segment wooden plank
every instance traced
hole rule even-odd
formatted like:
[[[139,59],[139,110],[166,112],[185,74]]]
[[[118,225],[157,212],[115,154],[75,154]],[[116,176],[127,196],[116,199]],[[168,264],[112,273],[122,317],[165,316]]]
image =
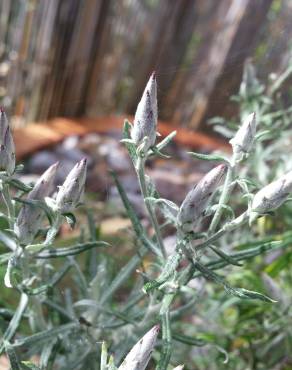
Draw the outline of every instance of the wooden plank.
[[[79,11],[75,26],[71,44],[68,53],[64,70],[65,80],[65,84],[64,93],[62,97],[62,108],[59,114],[66,116],[77,116],[84,114],[87,91],[86,91],[91,78],[94,61],[100,51],[100,38],[103,31],[104,24],[109,8],[110,0],[84,0],[83,5]]]
[[[121,132],[124,119],[118,116],[103,116],[105,117],[76,119],[58,118],[42,123],[32,123],[22,128],[14,129],[14,138],[16,146],[16,151],[17,159],[20,160],[38,150],[55,145],[70,135],[77,135],[82,136],[88,133],[93,132],[105,134],[113,130]],[[177,130],[177,134],[175,140],[179,145],[184,145],[195,150],[202,150],[207,151],[219,149],[229,151],[229,145],[222,141],[198,132],[193,132],[179,127],[175,127],[167,122],[159,121],[158,130],[161,134],[163,138],[175,129]],[[132,120],[133,116],[128,118]]]
[[[245,7],[244,12],[240,18],[238,24],[236,31],[232,39],[219,75],[217,77],[214,85],[209,97],[202,121],[208,120],[209,118],[220,115],[229,116],[236,114],[236,107],[232,104],[228,104],[231,96],[237,93],[241,81],[245,61],[252,53],[255,46],[258,41],[261,28],[267,19],[267,14],[273,0],[245,0]],[[195,113],[190,121],[195,125],[196,123]],[[226,42],[222,38],[222,43]]]
[[[222,114],[224,108],[228,103],[230,96],[238,86],[241,76],[241,70],[245,59],[250,54],[259,29],[263,22],[272,0],[223,0],[216,3],[216,7],[203,26],[203,36],[200,49],[195,56],[193,63],[194,68],[188,71],[180,82],[180,86],[175,86],[175,91],[170,91],[164,104],[168,105],[168,113],[164,118],[172,120],[196,129],[206,121],[208,108],[212,115]],[[220,82],[224,81],[226,85]]]

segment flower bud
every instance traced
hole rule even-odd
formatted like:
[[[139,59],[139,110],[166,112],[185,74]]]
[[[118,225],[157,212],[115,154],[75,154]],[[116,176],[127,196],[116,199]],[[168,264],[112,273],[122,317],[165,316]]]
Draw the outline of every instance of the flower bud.
[[[243,76],[242,81],[240,85],[240,95],[247,97],[255,91],[260,85],[256,75],[256,71],[254,66],[253,65],[250,60],[246,60],[245,65],[244,63]]]
[[[86,177],[87,162],[86,157],[79,162],[75,165],[66,178],[62,186],[60,186],[56,199],[56,209],[62,213],[67,213],[72,211],[78,204],[81,200],[84,192]]]
[[[184,365],[180,365],[176,367],[172,370],[183,370],[184,369]]]
[[[286,174],[282,176],[277,180],[273,182],[266,186],[256,193],[253,199],[251,208],[251,212],[250,221],[254,220],[259,214],[264,214],[274,210],[284,203],[287,199],[289,195],[292,191],[292,170]]]
[[[7,118],[4,110],[0,107],[0,170],[7,171],[8,175],[12,175],[15,169],[15,148],[13,139]]]
[[[178,223],[182,228],[186,232],[193,230],[195,223],[199,221],[203,215],[214,194],[222,179],[226,172],[227,166],[222,164],[209,171],[200,181],[187,195],[180,208],[178,215]]]
[[[158,324],[151,329],[138,341],[127,355],[123,362],[117,370],[145,370],[146,367],[149,361],[156,342],[156,341],[160,328]]]
[[[157,109],[157,86],[155,73],[153,73],[150,78],[143,93],[142,97],[138,105],[135,115],[134,122],[134,126],[131,132],[132,139],[137,145],[141,144],[144,138],[148,136],[148,141],[146,145],[145,150],[154,145],[156,138],[157,116],[158,116]]]
[[[233,139],[230,140],[231,146],[232,144],[234,154],[240,155],[249,153],[251,151],[256,132],[256,117],[255,113],[250,113],[244,120],[242,124],[235,135]]]
[[[44,213],[42,209],[39,207],[27,204],[24,204],[20,211],[15,224],[14,230],[20,240],[21,244],[30,244],[39,230]],[[51,195],[54,189],[54,184],[56,173],[58,167],[58,163],[56,163],[49,167],[39,179],[36,183],[34,187],[28,195],[26,200],[44,200],[44,198]]]

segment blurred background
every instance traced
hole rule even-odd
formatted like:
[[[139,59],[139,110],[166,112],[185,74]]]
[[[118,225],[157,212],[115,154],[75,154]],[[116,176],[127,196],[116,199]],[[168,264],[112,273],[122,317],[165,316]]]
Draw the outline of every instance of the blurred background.
[[[14,125],[24,125],[32,121],[43,121],[55,117],[93,117],[114,114],[133,114],[138,101],[151,72],[157,70],[159,89],[159,115],[161,119],[193,129],[206,130],[206,119],[218,115],[228,117],[236,113],[236,107],[230,103],[230,96],[238,91],[245,60],[250,57],[257,66],[259,77],[267,80],[271,74],[281,74],[291,60],[292,18],[292,0],[162,0],[0,0],[0,102],[8,112]]]

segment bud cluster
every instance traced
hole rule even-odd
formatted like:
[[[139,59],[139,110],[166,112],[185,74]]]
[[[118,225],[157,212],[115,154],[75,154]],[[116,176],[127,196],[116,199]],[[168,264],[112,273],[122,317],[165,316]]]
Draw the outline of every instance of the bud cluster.
[[[53,211],[60,213],[66,213],[70,212],[77,207],[83,195],[86,177],[86,159],[83,159],[75,165],[66,178],[62,186],[60,186],[56,199],[53,203],[54,204]],[[20,241],[23,245],[31,243],[35,237],[40,227],[44,214],[43,210],[39,206],[31,204],[25,204],[21,209],[17,218],[14,230]],[[44,201],[47,197],[51,196],[54,191],[54,186],[58,164],[59,163],[55,163],[41,176],[27,197],[27,201]]]

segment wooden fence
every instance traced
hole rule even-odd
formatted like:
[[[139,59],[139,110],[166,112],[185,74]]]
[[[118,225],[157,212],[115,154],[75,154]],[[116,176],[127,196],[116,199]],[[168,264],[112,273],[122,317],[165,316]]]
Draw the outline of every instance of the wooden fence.
[[[259,62],[266,66],[265,60],[271,51],[275,52],[274,44],[269,44],[269,39],[281,45],[281,55],[287,55],[289,37],[282,32],[286,26],[290,37],[292,33],[291,20],[291,0],[0,0],[0,100],[12,116],[18,118],[22,122],[44,120],[50,117],[63,116],[67,117],[94,116],[116,113],[133,113],[140,95],[151,71],[155,69],[158,73],[160,118],[194,128],[201,126],[209,116],[225,114],[229,98],[238,88],[245,59],[250,56],[256,56],[260,49],[263,55]],[[275,56],[271,68],[281,69],[283,60]]]

